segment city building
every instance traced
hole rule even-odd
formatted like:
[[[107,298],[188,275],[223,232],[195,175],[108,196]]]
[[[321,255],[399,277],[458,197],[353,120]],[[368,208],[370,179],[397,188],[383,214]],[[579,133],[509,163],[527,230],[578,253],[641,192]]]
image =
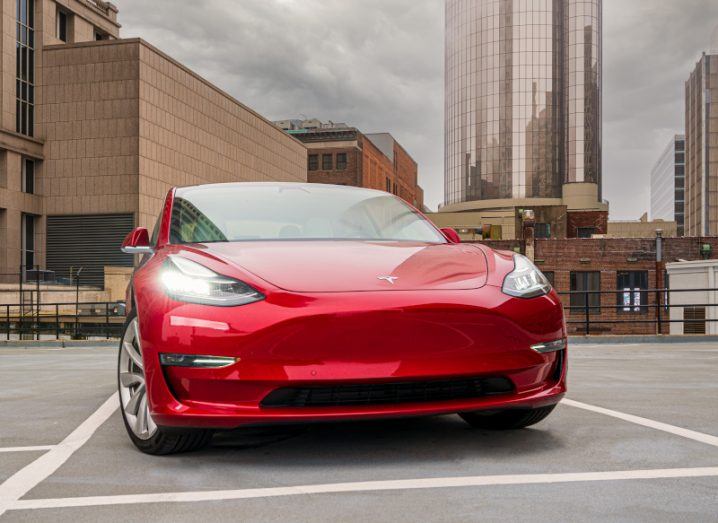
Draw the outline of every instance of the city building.
[[[653,220],[659,219],[676,222],[678,235],[682,236],[684,232],[685,178],[685,135],[675,135],[670,141],[651,172],[650,187],[650,215]]]
[[[554,237],[606,233],[608,205],[602,201],[601,128],[602,36],[602,0],[539,0],[532,2],[485,0],[446,0],[445,125],[445,203],[439,213],[473,213],[472,227],[499,226],[503,237],[510,238],[520,233],[513,227],[520,210],[533,209]],[[462,216],[443,218],[458,223]]]
[[[99,0],[7,0],[1,3],[3,53],[0,128],[0,272],[6,281],[16,281],[20,268],[41,267],[64,279],[82,267],[81,282],[101,286],[105,266],[132,266],[134,257],[119,252],[120,241],[133,226],[153,227],[169,187],[216,182],[273,180],[306,181],[306,149],[301,143],[161,51],[139,39],[121,39],[116,6]]]
[[[354,186],[382,190],[399,196],[419,209],[423,209],[423,190],[418,184],[418,165],[390,133],[364,133],[344,123],[322,122],[315,119],[309,120],[285,120],[274,122],[278,126],[303,143],[308,148],[307,174],[309,182]]]
[[[608,230],[605,237],[610,238],[652,238],[656,236],[656,232],[661,231],[663,238],[682,236],[678,234],[678,225],[676,221],[659,219],[649,220],[648,213],[644,213],[639,220],[612,220],[608,222]]]
[[[533,252],[534,261],[555,287],[564,304],[569,334],[580,335],[587,333],[586,318],[590,321],[588,331],[591,335],[612,334],[667,334],[675,330],[670,323],[672,308],[663,306],[655,307],[659,299],[661,305],[679,303],[691,308],[690,327],[694,333],[708,332],[706,319],[710,320],[714,313],[710,313],[701,293],[669,293],[656,291],[662,289],[703,289],[713,287],[701,280],[674,282],[674,276],[667,273],[673,264],[689,261],[718,260],[718,237],[702,238],[676,237],[658,239],[654,231],[653,237],[635,238],[550,239],[533,240],[533,249],[529,249],[525,240],[483,241],[489,246],[499,249],[526,253]]]
[[[718,235],[718,50],[713,54],[703,54],[685,85],[686,160],[685,193],[685,234],[692,236]]]

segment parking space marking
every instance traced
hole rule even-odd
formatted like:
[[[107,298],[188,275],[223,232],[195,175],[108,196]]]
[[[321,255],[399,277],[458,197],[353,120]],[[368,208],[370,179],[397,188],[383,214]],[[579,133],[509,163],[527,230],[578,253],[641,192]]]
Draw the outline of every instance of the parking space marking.
[[[13,475],[0,485],[0,516],[15,504],[19,499],[62,466],[74,453],[86,443],[95,432],[119,407],[118,393],[113,393],[101,406],[59,444],[54,446],[47,452]]]
[[[706,467],[702,468],[688,468],[571,473],[477,476],[374,481],[294,486],[215,491],[184,492],[47,499],[19,500],[10,506],[10,510],[28,510],[137,504],[218,501],[321,494],[367,492],[489,486],[543,484],[606,481],[718,477],[718,467]]]
[[[706,444],[718,447],[718,437],[653,420],[609,409],[580,402],[568,399],[563,399],[561,404],[578,408],[589,411],[598,413],[650,428],[679,436]]]
[[[0,453],[25,452],[31,452],[44,451],[51,450],[55,445],[48,445],[46,446],[37,446],[15,447],[8,447],[0,448]]]

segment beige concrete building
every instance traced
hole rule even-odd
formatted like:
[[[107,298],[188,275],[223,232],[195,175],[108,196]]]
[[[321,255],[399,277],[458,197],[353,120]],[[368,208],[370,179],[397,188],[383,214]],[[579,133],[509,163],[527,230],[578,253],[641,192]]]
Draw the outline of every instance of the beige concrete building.
[[[131,266],[133,258],[119,253],[119,242],[132,226],[153,227],[166,192],[171,186],[234,181],[307,181],[307,154],[304,146],[256,113],[148,43],[138,39],[121,40],[116,7],[100,0],[19,0],[20,12],[14,0],[2,0],[2,123],[0,133],[0,273],[17,273],[21,267],[38,265],[66,278],[71,268],[84,267],[83,282],[102,283],[103,266]]]
[[[570,183],[562,186],[562,198],[511,198],[496,200],[479,200],[458,203],[441,207],[437,213],[428,214],[429,218],[438,226],[454,228],[464,240],[472,240],[490,237],[492,239],[522,239],[522,210],[534,210],[536,222],[535,232],[538,238],[584,238],[607,233],[608,204],[598,200],[598,185],[593,183]]]
[[[664,220],[660,219],[652,220],[648,220],[648,214],[646,212],[639,220],[613,221],[608,221],[608,231],[605,237],[612,238],[656,238],[657,231],[661,231],[661,235],[665,238],[672,238],[680,236],[678,222],[671,220]]]

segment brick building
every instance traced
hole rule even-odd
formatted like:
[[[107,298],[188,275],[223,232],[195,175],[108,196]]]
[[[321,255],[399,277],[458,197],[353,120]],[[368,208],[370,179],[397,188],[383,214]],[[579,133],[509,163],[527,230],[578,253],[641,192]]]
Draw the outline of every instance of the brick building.
[[[298,120],[285,120],[274,123],[305,144],[308,150],[308,181],[312,183],[322,183],[355,186],[381,190],[395,194],[420,209],[423,207],[423,190],[418,184],[418,165],[401,145],[388,133],[380,133],[366,134],[345,124],[325,123],[313,119],[304,121]]]
[[[662,320],[668,319],[668,310],[664,307],[654,307],[659,298],[662,306],[670,302],[670,298],[655,289],[670,288],[670,282],[666,280],[666,263],[707,259],[718,259],[718,237],[675,237],[662,239],[662,261],[657,261],[657,238],[646,238],[564,239],[534,240],[534,262],[550,279],[559,293],[583,291],[601,291],[605,293],[589,295],[588,304],[584,294],[561,294],[565,307],[573,307],[567,313],[570,334],[585,334],[586,304],[591,321],[590,334],[658,334],[656,322],[659,313]],[[493,248],[525,252],[524,242],[519,240],[485,241]],[[669,323],[664,323],[660,331],[666,335],[669,331]],[[621,323],[597,323],[601,321],[617,321]]]
[[[118,246],[127,231],[136,225],[152,228],[169,186],[216,182],[273,180],[306,181],[306,148],[256,113],[148,43],[138,39],[119,39],[118,10],[111,4],[97,0],[17,0],[0,0],[3,49],[16,49],[18,54],[3,52],[0,133],[0,273],[17,273],[22,266],[39,265],[66,277],[70,267],[84,267],[83,282],[101,284],[103,265],[130,266],[134,258],[119,252]]]

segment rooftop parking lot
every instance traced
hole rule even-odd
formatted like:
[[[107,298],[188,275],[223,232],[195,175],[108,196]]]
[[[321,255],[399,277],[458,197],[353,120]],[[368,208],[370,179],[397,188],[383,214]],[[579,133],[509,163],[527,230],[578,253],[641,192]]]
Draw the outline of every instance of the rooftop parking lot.
[[[198,453],[166,457],[149,457],[134,449],[125,432],[114,396],[116,351],[110,348],[58,349],[0,348],[0,521],[193,521],[197,520],[288,521],[595,521],[716,521],[718,515],[718,343],[648,345],[583,345],[571,347],[569,362],[570,395],[546,421],[523,431],[498,433],[473,430],[456,416],[244,430],[216,435],[212,446]]]

